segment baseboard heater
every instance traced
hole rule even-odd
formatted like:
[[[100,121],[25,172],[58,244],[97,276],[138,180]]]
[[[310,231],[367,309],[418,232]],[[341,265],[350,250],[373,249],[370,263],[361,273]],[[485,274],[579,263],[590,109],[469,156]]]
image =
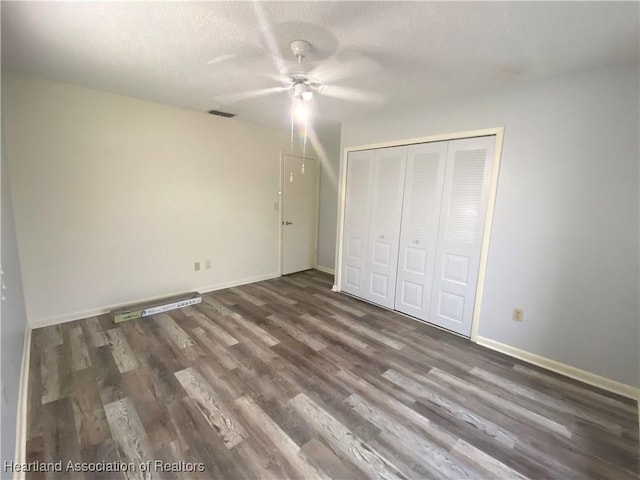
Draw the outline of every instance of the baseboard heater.
[[[202,300],[201,295],[197,292],[190,292],[184,294],[163,298],[133,305],[124,306],[113,310],[111,313],[114,323],[119,323],[130,320],[136,319],[177,309],[192,305],[199,304]]]

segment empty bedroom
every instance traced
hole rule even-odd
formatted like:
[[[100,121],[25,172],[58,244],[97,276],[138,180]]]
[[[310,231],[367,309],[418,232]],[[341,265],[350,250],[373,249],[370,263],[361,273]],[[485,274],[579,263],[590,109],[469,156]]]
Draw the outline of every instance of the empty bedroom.
[[[421,1],[63,2],[1,1],[1,276],[0,345],[1,479],[279,479],[640,479],[640,2],[431,2]]]

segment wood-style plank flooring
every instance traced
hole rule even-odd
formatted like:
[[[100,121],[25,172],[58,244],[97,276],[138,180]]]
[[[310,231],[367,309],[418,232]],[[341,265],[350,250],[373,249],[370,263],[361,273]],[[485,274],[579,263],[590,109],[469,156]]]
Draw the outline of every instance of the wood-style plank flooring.
[[[201,305],[116,325],[106,315],[33,331],[30,357],[27,461],[75,463],[110,465],[134,464],[130,471],[105,474],[91,472],[29,473],[28,478],[131,478],[282,479],[286,478],[385,479],[431,478],[534,479],[638,478],[638,410],[634,402],[526,364],[408,318],[330,291],[333,278],[315,270],[206,294]],[[141,471],[147,461],[151,461],[151,472]]]

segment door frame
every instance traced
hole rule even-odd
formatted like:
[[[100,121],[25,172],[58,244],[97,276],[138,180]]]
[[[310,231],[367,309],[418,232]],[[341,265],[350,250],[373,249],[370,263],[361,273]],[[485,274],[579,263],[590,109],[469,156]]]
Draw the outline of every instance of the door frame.
[[[285,182],[284,157],[287,156],[302,159],[304,158],[300,155],[280,152],[280,164],[279,187],[278,196],[279,210],[278,214],[279,224],[279,276],[283,276],[284,246],[284,228],[283,221],[285,196],[284,192]],[[320,201],[320,193],[321,163],[317,158],[305,155],[304,160],[310,160],[315,162],[317,166],[316,204],[315,215],[314,256],[313,269],[317,268],[318,262],[319,217]]]
[[[346,186],[346,179],[348,156],[349,152],[407,145],[488,136],[495,136],[495,142],[494,157],[492,161],[488,200],[483,235],[474,304],[470,340],[476,344],[484,289],[484,283],[488,259],[488,254],[497,190],[499,171],[503,145],[504,133],[504,127],[490,128],[395,140],[384,142],[344,147],[340,161],[337,235],[336,244],[335,281],[332,290],[336,292],[342,292],[342,265]],[[440,328],[430,323],[429,325]]]

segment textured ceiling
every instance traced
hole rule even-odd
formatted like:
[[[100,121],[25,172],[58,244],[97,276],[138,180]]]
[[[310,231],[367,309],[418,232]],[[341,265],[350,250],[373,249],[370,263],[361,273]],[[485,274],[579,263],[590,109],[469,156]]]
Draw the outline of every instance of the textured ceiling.
[[[287,46],[291,40],[302,38],[313,44],[308,60],[313,60],[328,83],[378,93],[382,101],[375,103],[314,96],[315,123],[331,123],[409,102],[433,100],[506,86],[513,83],[639,59],[639,3],[605,2],[184,2],[1,2],[2,29],[2,71],[23,73],[201,111],[215,108],[239,114],[239,119],[268,124],[286,124],[289,101],[288,92],[222,104],[218,97],[240,91],[279,86],[273,77],[282,65],[294,61]]]

